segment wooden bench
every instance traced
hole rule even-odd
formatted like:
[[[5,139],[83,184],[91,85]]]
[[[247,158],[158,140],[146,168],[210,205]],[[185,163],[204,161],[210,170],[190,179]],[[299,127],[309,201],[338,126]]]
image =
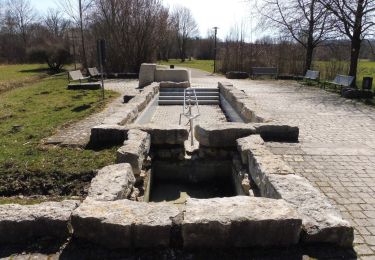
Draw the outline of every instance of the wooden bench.
[[[340,87],[340,93],[341,93],[343,88],[347,88],[351,87],[352,84],[354,80],[354,77],[352,76],[341,75],[337,75],[333,81],[330,81],[324,82],[323,86],[325,89],[327,85],[332,85],[335,87],[335,91],[337,86]]]
[[[84,77],[79,69],[75,71],[68,71],[69,79],[68,89],[97,89],[101,88],[101,83],[97,82],[92,82],[82,83],[83,80],[87,80],[91,78],[89,77]],[[75,82],[78,81],[80,82]]]
[[[319,71],[307,70],[306,75],[304,77],[305,80],[311,80],[318,81],[320,77],[320,73]]]
[[[278,68],[274,67],[252,67],[252,76],[253,80],[256,76],[271,76],[275,78],[276,80],[278,77]]]

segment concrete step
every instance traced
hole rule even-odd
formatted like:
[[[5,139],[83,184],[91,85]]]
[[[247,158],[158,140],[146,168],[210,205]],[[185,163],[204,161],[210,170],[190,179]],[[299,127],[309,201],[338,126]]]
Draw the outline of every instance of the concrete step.
[[[184,96],[184,92],[160,92],[160,95],[158,96]],[[199,96],[219,96],[219,92],[196,92],[196,95]]]
[[[158,105],[183,105],[183,100],[159,100]],[[219,105],[220,103],[220,101],[218,100],[199,100],[198,103],[200,105]],[[192,102],[192,104],[195,104],[195,102]]]
[[[184,100],[184,96],[161,96],[160,95],[159,100],[182,100],[182,101]],[[197,99],[200,100],[220,100],[220,97],[218,96],[197,96]],[[195,100],[194,96],[192,99],[193,100]]]

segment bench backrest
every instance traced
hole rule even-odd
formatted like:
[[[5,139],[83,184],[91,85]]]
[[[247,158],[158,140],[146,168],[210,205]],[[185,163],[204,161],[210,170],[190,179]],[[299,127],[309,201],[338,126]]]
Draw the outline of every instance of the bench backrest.
[[[353,84],[354,77],[352,76],[341,75],[337,75],[334,80],[334,83],[338,85],[347,87],[351,86],[352,82]]]
[[[274,67],[254,67],[252,68],[252,72],[253,74],[266,75],[277,75],[278,73],[278,68]]]
[[[84,78],[80,70],[75,70],[77,71],[69,71],[69,75],[72,80],[75,81],[81,80],[84,79]]]
[[[88,68],[88,73],[89,71],[90,76],[94,77],[99,76],[99,72],[97,68],[95,67],[91,68]]]
[[[305,78],[314,80],[318,80],[320,75],[320,72],[319,71],[307,70],[305,77]]]

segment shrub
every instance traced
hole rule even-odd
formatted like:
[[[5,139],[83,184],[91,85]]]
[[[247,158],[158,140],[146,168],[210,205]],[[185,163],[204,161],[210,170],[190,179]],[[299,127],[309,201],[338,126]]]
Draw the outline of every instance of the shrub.
[[[52,46],[40,47],[36,47],[29,50],[28,53],[29,61],[34,62],[39,62],[37,63],[46,62],[48,65],[50,70],[54,72],[59,72],[65,64],[69,63],[71,59],[71,56],[69,52],[65,47],[61,46],[51,45]]]

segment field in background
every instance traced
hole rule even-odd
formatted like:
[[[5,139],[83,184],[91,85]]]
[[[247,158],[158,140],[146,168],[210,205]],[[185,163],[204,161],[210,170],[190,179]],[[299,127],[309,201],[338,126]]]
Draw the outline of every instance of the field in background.
[[[23,86],[23,84],[30,83],[37,81],[37,80],[47,76],[48,66],[44,64],[18,64],[14,65],[0,65],[0,93],[7,90]]]
[[[67,90],[68,82],[65,73],[58,75],[40,78],[34,83],[27,84],[22,87],[9,90],[0,94],[0,196],[7,196],[21,194],[27,195],[31,194],[54,195],[80,195],[84,182],[88,183],[94,174],[94,170],[114,162],[115,149],[97,151],[42,146],[40,141],[44,138],[52,135],[57,128],[69,123],[77,121],[104,108],[109,101],[118,96],[117,93],[107,91],[105,101],[100,100],[101,94],[100,90]],[[18,71],[19,66],[12,65],[10,69],[3,65],[0,70],[9,71],[9,82],[17,78],[19,73],[25,73]],[[38,77],[43,76],[33,71],[27,74]],[[7,74],[1,76],[3,82],[7,82]],[[40,67],[37,65],[30,65],[30,69]]]
[[[177,59],[170,59],[168,62],[164,61],[159,61],[158,65],[159,64],[164,65],[174,65],[179,67],[183,67],[199,69],[204,71],[212,73],[213,71],[214,61],[212,60],[190,60],[192,61],[186,60],[185,62],[181,62],[181,60]]]
[[[349,62],[339,61],[333,61],[329,62],[323,61],[318,61],[313,63],[313,69],[320,71],[321,75],[321,80],[333,80],[336,75],[339,74],[347,75],[349,70]],[[374,84],[373,88],[375,89],[375,61],[361,60],[359,64],[357,79],[357,86],[361,88],[362,86],[362,81],[363,77],[374,77]]]

